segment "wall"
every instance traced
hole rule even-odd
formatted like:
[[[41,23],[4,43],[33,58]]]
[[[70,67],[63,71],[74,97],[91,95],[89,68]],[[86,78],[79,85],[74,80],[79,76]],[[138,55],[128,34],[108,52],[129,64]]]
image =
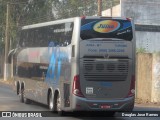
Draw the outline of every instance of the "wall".
[[[153,68],[152,77],[152,97],[151,102],[160,102],[160,54],[154,54],[153,57],[153,61],[152,70]]]
[[[136,98],[141,99],[143,101],[156,102],[160,102],[160,54],[142,53],[138,53],[140,54],[137,54],[136,74]]]
[[[112,17],[110,16],[115,17],[120,17],[121,15],[121,6],[119,5],[115,6],[111,9],[113,10],[109,9],[102,11],[102,16],[107,16]]]
[[[121,0],[121,15],[125,17],[130,17],[134,19],[134,23],[136,24],[143,25],[154,25],[160,27],[160,11],[159,13],[160,0]],[[160,50],[159,43],[160,45],[159,37],[160,39],[160,33],[158,30],[153,32],[154,31],[149,31],[146,30],[142,31],[136,31],[136,41],[137,48],[144,48],[148,51],[147,52],[153,53],[154,52],[159,52]]]
[[[112,9],[113,17],[129,17],[133,19],[135,24],[140,25],[154,25],[153,28],[156,27],[160,27],[160,11],[159,13],[160,0],[121,0],[120,5],[114,6]],[[136,30],[136,47],[139,48],[144,48],[146,51],[151,53],[160,51],[160,47],[159,46],[160,42],[159,37],[160,39],[160,31],[157,31],[159,30],[153,32],[152,30],[148,31],[147,30],[141,31]],[[102,14],[104,16],[111,16],[111,9],[110,9],[103,11]]]
[[[146,24],[155,25],[160,24],[160,14],[159,10],[160,2],[159,0],[121,0],[121,15],[123,16],[130,17],[134,19],[135,23],[140,24]]]
[[[136,47],[139,48],[145,48],[146,51],[151,53],[158,52],[160,51],[160,39],[159,41],[160,36],[160,32],[148,32],[144,31],[146,32],[140,31],[136,31],[135,36],[136,34]]]
[[[137,54],[136,59],[137,57],[136,72],[136,97],[145,101],[151,101],[152,87],[152,57],[153,59],[152,54],[139,54],[141,53]]]

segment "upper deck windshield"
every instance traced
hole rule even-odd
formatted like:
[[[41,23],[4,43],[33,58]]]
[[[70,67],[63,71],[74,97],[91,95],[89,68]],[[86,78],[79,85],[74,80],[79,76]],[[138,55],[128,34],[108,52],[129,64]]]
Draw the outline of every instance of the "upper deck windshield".
[[[133,39],[133,34],[131,21],[127,20],[113,19],[82,19],[81,22],[81,31],[80,36],[82,40],[90,39],[95,38],[112,38],[121,39],[125,40],[130,41]]]

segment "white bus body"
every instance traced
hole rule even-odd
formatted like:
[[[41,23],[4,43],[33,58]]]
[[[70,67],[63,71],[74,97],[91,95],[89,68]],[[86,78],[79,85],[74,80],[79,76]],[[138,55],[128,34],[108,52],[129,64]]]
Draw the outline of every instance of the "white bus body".
[[[14,66],[14,77],[17,93],[20,97],[21,102],[29,103],[31,100],[39,102],[44,104],[49,105],[50,110],[59,112],[66,111],[114,111],[112,112],[121,111],[131,111],[134,107],[135,73],[135,46],[134,25],[131,19],[117,18],[93,17],[77,17],[68,19],[30,25],[22,27],[19,44],[18,48],[14,50],[13,60]]]

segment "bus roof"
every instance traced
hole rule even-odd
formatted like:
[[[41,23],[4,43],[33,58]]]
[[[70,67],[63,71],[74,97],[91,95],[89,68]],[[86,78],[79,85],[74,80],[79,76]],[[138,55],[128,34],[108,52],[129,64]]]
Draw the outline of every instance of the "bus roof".
[[[46,22],[34,24],[25,26],[22,27],[22,30],[26,29],[30,29],[35,28],[47,26],[51,25],[56,24],[67,22],[71,22],[74,21],[75,18],[67,18],[69,19],[65,19],[53,21]]]
[[[76,19],[81,19],[79,18],[84,19],[118,19],[127,20],[131,18],[114,17],[110,17],[98,16],[83,16],[81,17],[77,17],[65,19],[58,20],[46,22],[40,23],[29,25],[24,26],[23,25],[22,30],[36,28],[41,27],[48,26],[56,24],[58,24],[66,22],[73,22],[75,18]]]

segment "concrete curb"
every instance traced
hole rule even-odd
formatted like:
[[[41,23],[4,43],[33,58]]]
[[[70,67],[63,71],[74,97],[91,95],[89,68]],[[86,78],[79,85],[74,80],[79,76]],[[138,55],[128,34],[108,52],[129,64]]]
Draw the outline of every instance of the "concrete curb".
[[[141,99],[137,98],[135,100],[135,106],[140,107],[147,107],[160,108],[160,103],[159,102],[155,102],[145,101]]]
[[[135,107],[139,107],[150,108],[160,108],[160,103],[147,103],[149,104],[145,103],[139,103],[141,104],[135,103]]]

